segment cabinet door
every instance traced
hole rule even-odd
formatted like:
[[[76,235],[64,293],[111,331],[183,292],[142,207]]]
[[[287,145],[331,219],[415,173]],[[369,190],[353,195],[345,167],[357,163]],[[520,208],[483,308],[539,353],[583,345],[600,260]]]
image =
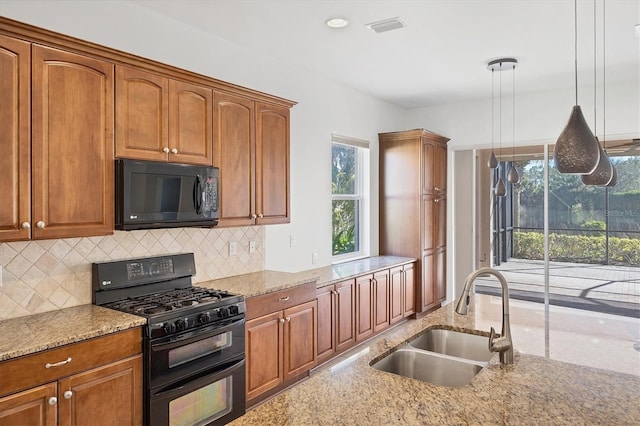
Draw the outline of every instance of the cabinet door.
[[[7,426],[55,426],[57,423],[57,412],[58,406],[56,402],[50,405],[50,398],[56,398],[57,387],[55,382],[47,384],[1,398],[0,399],[0,425]]]
[[[256,211],[258,218],[256,223],[261,224],[288,223],[290,219],[289,214],[289,109],[256,103]]]
[[[434,190],[437,192],[447,192],[447,148],[445,144],[440,143],[436,143],[434,149],[434,159],[433,163],[434,169]]]
[[[356,341],[364,340],[373,334],[373,324],[374,320],[373,311],[373,274],[356,278]]]
[[[34,238],[55,238],[109,234],[113,232],[114,219],[113,104],[113,64],[103,61],[34,44],[32,51],[33,56],[32,115],[32,195],[33,199],[32,218],[36,226],[32,228]]]
[[[336,331],[335,322],[335,301],[336,297],[334,293],[334,286],[327,286],[317,290],[317,353],[318,363],[330,358],[335,353],[336,347],[336,342],[335,335]]]
[[[60,426],[76,426],[94,424],[118,426],[135,425],[142,425],[142,355],[116,362],[60,380],[58,392]]]
[[[434,251],[430,251],[422,255],[422,282],[420,299],[421,301],[420,307],[422,312],[428,310],[435,305],[434,280]]]
[[[403,314],[405,318],[415,313],[415,271],[414,264],[412,263],[403,266],[403,274],[404,284],[403,288],[404,294],[404,301]]]
[[[283,325],[284,319],[282,310],[274,313],[262,316],[246,322],[246,379],[247,401],[262,393],[279,385],[283,380]]]
[[[435,182],[435,158],[436,142],[423,138],[422,139],[422,192],[423,194],[432,193],[434,192]]]
[[[285,373],[284,380],[287,380],[307,371],[316,365],[317,357],[317,302],[315,300],[284,310],[285,324],[284,353],[284,369]]]
[[[116,70],[116,157],[125,157],[144,160],[161,161],[167,161],[169,151],[168,134],[168,79],[159,75],[117,65]]]
[[[28,240],[31,236],[30,224],[31,216],[30,114],[31,96],[30,88],[31,72],[30,43],[0,34],[0,96],[0,146],[2,150],[0,157],[0,241]],[[26,224],[23,229],[22,224]]]
[[[434,285],[435,301],[439,303],[445,300],[446,296],[446,249],[437,249],[434,260]]]
[[[434,199],[433,222],[432,228],[433,236],[433,248],[438,249],[446,247],[446,208],[447,200],[446,195],[443,194]]]
[[[350,280],[335,284],[336,296],[336,324],[335,328],[336,338],[336,351],[341,352],[354,345],[356,340],[355,312],[356,296],[356,289],[355,280]]]
[[[433,228],[436,223],[436,217],[438,214],[440,206],[444,205],[446,209],[446,202],[441,204],[439,196],[433,195],[422,195],[422,224],[421,222],[422,229],[421,235],[422,241],[422,251],[432,250],[435,248],[434,243],[436,230]]]
[[[243,98],[225,94],[214,93],[215,112],[213,157],[215,166],[220,168],[219,194],[220,206],[219,226],[239,226],[250,225],[254,223],[255,203],[255,149],[254,102]]]
[[[190,83],[169,80],[169,156],[169,161],[183,163],[200,164],[209,166],[213,165],[212,152],[213,94],[211,89]]]
[[[389,271],[387,270],[375,272],[374,277],[374,333],[380,332],[389,326],[389,320],[390,316],[389,311]]]
[[[403,319],[404,297],[403,284],[403,276],[404,274],[402,266],[390,269],[390,323],[394,324]]]

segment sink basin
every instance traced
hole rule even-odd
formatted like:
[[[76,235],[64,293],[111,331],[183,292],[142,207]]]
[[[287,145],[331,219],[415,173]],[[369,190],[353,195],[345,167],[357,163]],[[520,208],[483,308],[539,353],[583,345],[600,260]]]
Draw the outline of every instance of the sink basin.
[[[496,354],[488,350],[488,337],[471,334],[452,330],[436,328],[427,331],[415,339],[409,342],[409,346],[423,350],[486,363]]]
[[[478,372],[482,369],[482,365],[467,361],[457,359],[408,347],[404,347],[397,350],[384,358],[373,364],[373,368],[383,371],[414,379],[432,383],[437,385],[451,387],[460,387],[469,383]]]

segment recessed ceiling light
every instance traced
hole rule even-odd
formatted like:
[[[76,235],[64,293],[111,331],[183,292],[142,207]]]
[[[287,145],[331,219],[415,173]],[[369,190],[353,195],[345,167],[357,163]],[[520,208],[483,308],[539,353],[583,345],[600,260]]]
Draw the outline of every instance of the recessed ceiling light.
[[[327,26],[333,28],[342,28],[347,26],[348,25],[348,21],[347,20],[343,18],[336,17],[327,20],[326,23]]]

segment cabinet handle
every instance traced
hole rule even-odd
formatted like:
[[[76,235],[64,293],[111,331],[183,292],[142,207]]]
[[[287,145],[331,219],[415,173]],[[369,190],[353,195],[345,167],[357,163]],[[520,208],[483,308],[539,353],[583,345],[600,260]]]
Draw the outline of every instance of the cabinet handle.
[[[279,319],[279,321],[282,325],[285,321],[285,319],[281,319],[283,318]]]
[[[178,153],[178,150],[176,148],[172,148],[174,149],[171,149],[171,153],[176,154]]]
[[[69,399],[73,396],[73,392],[70,390],[66,390],[68,391],[65,391],[63,395],[65,399]]]
[[[331,290],[331,292],[332,294],[337,296],[339,293],[337,290]]]
[[[167,147],[165,147],[161,150],[165,153],[169,153],[169,148]]]
[[[57,401],[57,398],[55,397],[50,397],[48,401],[49,405],[56,405]]]
[[[281,297],[280,296],[279,301],[283,302],[286,301],[287,301],[291,298],[288,296],[284,296],[286,297]]]
[[[252,214],[251,217],[252,219],[256,219],[257,217],[257,215],[256,214]]]
[[[289,322],[291,322],[291,317],[286,317],[286,321]]]
[[[437,187],[434,187],[434,190],[437,191],[441,191],[441,189]]]
[[[30,227],[30,223],[28,222],[24,222],[21,224],[21,228],[24,229],[29,229]]]
[[[73,360],[72,359],[71,357],[66,358],[68,359],[59,362],[53,363],[47,363],[45,366],[45,368],[50,369],[48,368],[61,366],[69,363]]]
[[[37,228],[42,229],[43,229],[47,226],[46,225],[44,221],[38,221],[36,224]]]
[[[265,216],[261,213],[259,214],[258,215],[259,218],[263,218]]]
[[[439,203],[440,199],[438,198],[434,199],[435,204],[436,203]]]

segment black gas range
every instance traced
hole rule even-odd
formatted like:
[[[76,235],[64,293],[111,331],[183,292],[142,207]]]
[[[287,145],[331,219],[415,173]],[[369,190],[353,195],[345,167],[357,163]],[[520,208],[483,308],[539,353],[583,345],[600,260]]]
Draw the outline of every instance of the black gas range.
[[[191,425],[224,424],[245,413],[245,297],[224,291],[192,286],[191,278],[195,273],[194,254],[189,253],[92,264],[93,304],[144,317],[148,320],[144,332],[144,365],[145,425]]]

